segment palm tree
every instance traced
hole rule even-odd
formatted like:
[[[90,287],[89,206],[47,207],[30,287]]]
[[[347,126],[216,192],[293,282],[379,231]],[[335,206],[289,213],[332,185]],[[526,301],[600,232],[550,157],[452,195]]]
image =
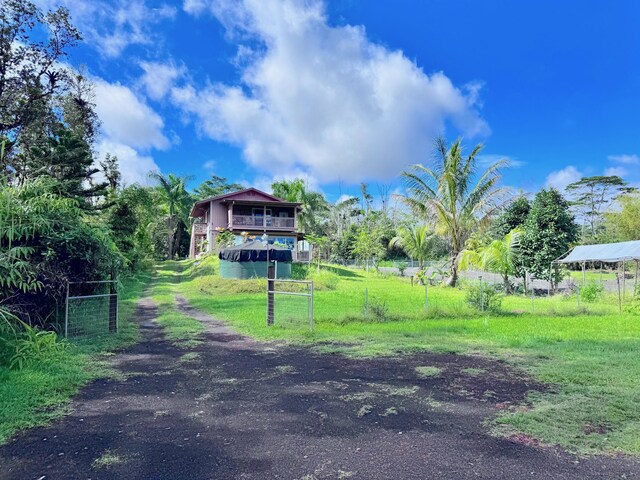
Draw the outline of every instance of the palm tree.
[[[389,242],[389,248],[393,248],[397,247],[402,249],[409,257],[418,261],[418,268],[422,269],[424,261],[428,259],[430,253],[431,243],[434,234],[427,225],[419,226],[414,225],[410,227],[401,227],[398,235],[392,238]]]
[[[298,218],[304,230],[308,233],[318,233],[319,227],[319,215],[323,214],[328,211],[328,206],[327,202],[322,194],[308,190],[306,185],[303,179],[297,178],[290,181],[285,180],[277,181],[272,184],[273,195],[284,200],[291,202],[297,202],[301,204],[301,211]]]
[[[521,229],[514,229],[502,238],[494,240],[487,245],[474,250],[464,250],[461,255],[459,267],[465,269],[473,266],[481,268],[483,270],[498,273],[502,276],[506,293],[510,293],[511,289],[511,285],[509,281],[509,276],[516,274],[516,264],[520,251],[520,241],[522,234]]]
[[[506,190],[496,187],[501,177],[499,170],[507,164],[506,160],[498,161],[490,166],[478,176],[477,171],[477,156],[483,147],[480,143],[464,158],[460,138],[448,147],[444,138],[437,138],[436,143],[436,160],[434,169],[420,164],[413,165],[410,170],[401,173],[407,189],[407,195],[400,198],[419,216],[435,223],[437,232],[448,236],[451,243],[450,277],[446,281],[446,285],[455,286],[458,276],[458,257],[468,236],[474,227],[480,224],[486,224],[491,216],[499,206],[499,199]]]
[[[167,208],[168,213],[167,217],[168,237],[168,258],[172,259],[180,240],[181,229],[179,228],[179,221],[183,222],[185,226],[189,227],[189,213],[192,202],[192,198],[186,190],[186,184],[189,179],[188,177],[181,177],[171,174],[167,176],[157,172],[151,172],[149,176],[159,182],[158,190]]]

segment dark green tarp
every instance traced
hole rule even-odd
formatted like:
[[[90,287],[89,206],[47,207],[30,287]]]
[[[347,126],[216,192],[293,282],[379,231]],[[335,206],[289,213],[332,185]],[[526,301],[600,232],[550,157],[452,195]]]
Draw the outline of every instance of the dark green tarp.
[[[238,245],[223,249],[219,253],[219,259],[234,262],[267,262],[267,257],[270,262],[292,262],[292,251],[286,248],[269,244],[268,247],[262,242],[258,240],[254,240]]]

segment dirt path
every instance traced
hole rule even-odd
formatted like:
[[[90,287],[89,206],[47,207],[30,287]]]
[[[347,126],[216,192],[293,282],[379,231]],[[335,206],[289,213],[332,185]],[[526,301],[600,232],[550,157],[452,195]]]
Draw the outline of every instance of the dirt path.
[[[528,390],[542,387],[504,364],[465,356],[425,354],[399,360],[384,359],[359,361],[328,355],[315,355],[306,350],[260,343],[241,337],[179,299],[180,308],[206,324],[205,343],[188,351],[169,343],[153,320],[156,312],[152,301],[142,300],[138,315],[142,331],[142,341],[116,357],[116,365],[127,379],[96,381],[84,389],[74,400],[72,413],[47,427],[31,429],[0,449],[0,479],[350,479],[539,479],[640,478],[640,464],[631,460],[599,457],[582,459],[551,448],[539,449],[489,435],[482,421],[493,416],[502,404],[521,401]],[[416,366],[433,366],[443,369],[439,377],[421,379],[415,370]]]

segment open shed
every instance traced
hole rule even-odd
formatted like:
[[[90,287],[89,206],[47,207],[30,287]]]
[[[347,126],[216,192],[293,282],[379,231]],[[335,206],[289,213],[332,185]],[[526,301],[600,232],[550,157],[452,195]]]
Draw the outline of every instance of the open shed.
[[[553,262],[555,264],[580,264],[584,273],[587,264],[599,263],[600,264],[613,263],[622,265],[622,271],[623,293],[625,290],[626,268],[626,263],[635,263],[635,270],[634,291],[638,284],[638,278],[640,267],[640,240],[602,244],[586,245],[576,246]]]
[[[257,277],[266,278],[268,264],[276,265],[276,272],[277,278],[289,278],[291,274],[292,251],[288,248],[270,244],[267,245],[259,240],[254,240],[223,249],[219,252],[220,266],[220,275],[224,278],[228,278],[245,279]]]

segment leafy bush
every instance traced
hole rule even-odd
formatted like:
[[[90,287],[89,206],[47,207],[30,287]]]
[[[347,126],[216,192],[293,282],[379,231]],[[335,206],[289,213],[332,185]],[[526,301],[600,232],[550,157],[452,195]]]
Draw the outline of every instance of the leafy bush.
[[[109,235],[109,229],[93,217],[89,217],[73,200],[62,198],[56,194],[57,184],[50,179],[42,178],[19,187],[12,187],[0,184],[0,302],[7,310],[28,324],[46,326],[50,323],[56,305],[62,302],[67,281],[95,280],[109,278],[111,274],[120,272],[124,266],[124,259]]]
[[[590,281],[590,282],[584,285],[580,290],[580,296],[583,301],[588,303],[592,303],[599,299],[603,293],[604,289],[603,285],[598,283],[594,281]]]
[[[478,310],[490,311],[495,312],[500,310],[502,302],[503,296],[496,285],[484,283],[473,283],[468,286],[465,299],[469,305]]]
[[[408,263],[406,262],[397,262],[396,264],[396,268],[398,269],[400,276],[404,276],[404,273],[408,266]]]
[[[624,310],[629,313],[636,315],[640,315],[640,284],[635,287],[634,296],[631,302],[629,302],[624,306]]]
[[[382,301],[370,301],[368,307],[370,317],[371,315],[371,320],[378,322],[383,322],[387,320],[389,316],[388,312],[388,308],[386,302]]]

